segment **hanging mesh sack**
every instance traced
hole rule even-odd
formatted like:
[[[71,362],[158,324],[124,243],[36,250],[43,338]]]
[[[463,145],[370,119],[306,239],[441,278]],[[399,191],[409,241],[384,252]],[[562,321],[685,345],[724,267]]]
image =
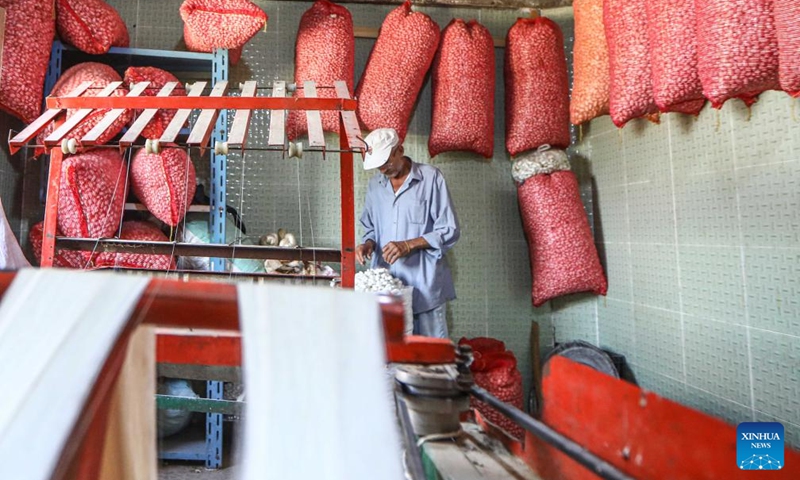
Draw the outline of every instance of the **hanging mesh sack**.
[[[776,33],[778,43],[779,55],[779,81],[782,89],[794,97],[800,97],[800,0],[780,0],[773,3]]]
[[[572,95],[570,105],[570,120],[572,124],[577,125],[609,113],[609,65],[607,45],[603,23],[603,0],[573,0],[574,18],[573,82]]]
[[[104,253],[97,255],[96,267],[113,267],[161,270],[175,270],[175,261],[173,256],[167,255],[155,255],[143,253]],[[119,238],[124,240],[157,241],[166,242],[170,240],[152,223],[140,221],[123,222]]]
[[[84,52],[92,54],[104,54],[113,46],[128,47],[130,43],[127,27],[117,10],[101,0],[56,0],[57,12],[57,29],[61,39]]]
[[[694,0],[650,0],[646,2],[647,26],[653,95],[655,102],[661,112],[677,112],[698,115],[705,102],[702,92],[702,86],[697,71],[697,57]]]
[[[705,97],[709,99],[714,108],[720,108],[729,98],[740,98],[748,105],[755,102],[759,94],[766,90],[779,89],[778,78],[778,48],[773,15],[773,0],[696,0],[696,20],[698,39],[698,70]]]
[[[422,87],[425,76],[437,50],[440,33],[438,25],[428,16],[420,12],[412,12],[411,3],[407,1],[389,13],[384,21],[356,91],[356,96],[359,100],[357,114],[363,128],[370,131],[379,128],[392,128],[396,130],[401,140],[405,137],[416,99]]]
[[[437,58],[434,62],[432,74],[432,123],[428,146],[430,157],[449,151],[471,151],[488,158],[492,158],[494,139],[494,110],[495,64],[493,39],[488,29],[473,20],[467,23],[455,18],[443,31]]]
[[[82,252],[73,250],[57,249],[55,253],[53,264],[54,267],[83,269],[87,265]],[[34,255],[37,263],[41,264],[42,251],[43,245],[43,221],[32,226],[28,236],[31,246]],[[63,236],[59,229],[56,230],[56,236]]]
[[[0,6],[6,10],[6,18],[4,40],[0,70],[0,108],[26,123],[32,123],[41,112],[43,89],[52,43],[55,33],[55,26],[52,10],[52,2],[48,0],[0,0]]]
[[[348,92],[352,95],[354,82],[355,43],[351,14],[346,8],[326,0],[318,0],[301,17],[296,43],[295,58],[295,83],[299,88],[306,81],[314,81],[317,86],[317,97],[328,98],[337,97],[334,87],[334,81],[346,81]],[[288,127],[288,136],[292,140],[307,133],[306,111],[293,110],[289,112]],[[323,130],[339,134],[340,113],[333,111],[321,111]],[[303,97],[303,90],[297,89],[296,97]]]
[[[268,18],[265,12],[248,0],[185,0],[180,7],[180,14],[184,24],[184,40],[189,51],[210,52],[217,48],[239,49],[238,52],[229,52],[231,64],[236,64],[241,54],[241,47],[266,25]]]
[[[557,25],[549,19],[540,17],[533,19],[519,18],[508,32],[506,42],[504,72],[505,82],[506,148],[512,156],[545,144],[551,144],[566,148],[570,143],[569,118],[569,90],[562,32]]]
[[[518,198],[525,235],[528,243],[533,282],[532,291],[533,304],[537,307],[554,298],[571,293],[588,292],[605,295],[607,290],[607,282],[602,269],[584,208],[582,204],[577,180],[570,168],[566,153],[561,150],[548,150],[548,146],[528,153],[513,162],[512,174],[518,185]]]
[[[140,149],[133,158],[131,168],[131,186],[134,194],[155,217],[170,226],[176,226],[184,216],[194,196],[196,188],[196,174],[194,166],[184,150],[177,148],[164,148],[160,154],[148,154],[144,149]]]
[[[654,100],[651,79],[651,70],[648,49],[647,24],[645,4],[647,0],[606,0],[604,4],[604,22],[609,54],[610,73],[609,107],[611,118],[615,125],[621,128],[631,119],[647,116],[653,117],[659,111]]]
[[[149,82],[148,86],[140,96],[156,96],[160,89],[170,82],[177,82],[177,86],[171,91],[170,96],[185,96],[186,92],[181,82],[171,73],[161,69],[153,67],[130,67],[125,71],[124,78],[124,85],[132,88],[134,83]],[[159,139],[166,129],[175,114],[176,110],[167,110],[159,109],[151,120],[142,131],[141,136],[147,139]],[[141,110],[137,110],[137,115],[141,113]]]

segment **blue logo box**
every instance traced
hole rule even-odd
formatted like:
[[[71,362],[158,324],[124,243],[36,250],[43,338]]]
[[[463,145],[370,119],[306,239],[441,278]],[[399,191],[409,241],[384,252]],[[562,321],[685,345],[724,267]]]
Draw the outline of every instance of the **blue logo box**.
[[[737,425],[737,467],[742,470],[781,470],[784,465],[784,428],[782,424],[777,422],[744,422]]]

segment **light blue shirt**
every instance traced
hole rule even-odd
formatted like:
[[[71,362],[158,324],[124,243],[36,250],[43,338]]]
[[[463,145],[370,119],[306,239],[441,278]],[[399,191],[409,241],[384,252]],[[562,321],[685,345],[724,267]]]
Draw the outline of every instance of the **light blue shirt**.
[[[404,183],[395,194],[389,179],[381,173],[374,175],[369,181],[364,209],[360,219],[364,232],[362,243],[372,239],[376,246],[371,262],[371,268],[388,268],[393,276],[414,287],[413,298],[413,310],[415,314],[428,311],[456,298],[451,273],[444,256],[455,244],[460,236],[459,223],[441,170],[429,165],[412,162],[410,171]],[[423,236],[431,248],[414,251],[391,265],[384,261],[381,252],[383,246],[390,242],[411,240]]]

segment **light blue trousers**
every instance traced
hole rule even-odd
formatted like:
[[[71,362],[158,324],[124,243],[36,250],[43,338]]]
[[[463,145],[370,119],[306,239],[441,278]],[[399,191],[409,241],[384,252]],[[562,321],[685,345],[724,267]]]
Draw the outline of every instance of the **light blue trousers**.
[[[414,324],[413,333],[417,335],[440,338],[449,338],[446,317],[446,308],[447,304],[445,303],[431,310],[414,314]]]

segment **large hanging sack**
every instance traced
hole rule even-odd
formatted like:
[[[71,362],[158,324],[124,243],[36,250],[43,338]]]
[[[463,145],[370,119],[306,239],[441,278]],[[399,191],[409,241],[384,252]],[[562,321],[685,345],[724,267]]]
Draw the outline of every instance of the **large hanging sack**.
[[[220,48],[230,49],[229,58],[232,64],[236,64],[241,54],[241,48],[260,30],[265,27],[268,17],[264,11],[248,0],[185,0],[180,7],[180,14],[184,24],[184,39],[187,47],[190,51],[205,52],[211,52],[215,49]]]
[[[125,165],[119,152],[115,149],[104,148],[70,156],[63,160],[58,205],[58,227],[68,237],[93,238],[112,237],[117,231],[120,224],[126,191],[126,172]]]
[[[156,96],[160,89],[170,82],[177,82],[178,85],[171,91],[170,96],[185,96],[186,92],[182,83],[173,75],[169,72],[155,67],[129,67],[124,74],[124,85],[132,88],[135,83],[146,82],[150,82],[147,88],[140,96]],[[176,110],[166,110],[160,109],[142,131],[141,136],[147,139],[159,139],[171,121],[175,114]],[[137,110],[137,115],[141,113],[142,110]]]
[[[775,24],[779,53],[779,82],[782,89],[794,97],[800,97],[800,0],[780,0],[773,3],[775,19]]]
[[[112,267],[160,270],[175,270],[175,257],[168,255],[157,255],[142,253],[101,253],[97,258],[96,267]],[[154,241],[166,242],[170,240],[152,223],[140,221],[123,222],[119,238],[125,240]]]
[[[695,0],[698,41],[698,69],[704,93],[714,108],[720,108],[729,98],[738,98],[751,106],[762,91],[780,89],[778,81],[778,47],[773,14],[773,0]]]
[[[653,95],[655,102],[661,112],[677,112],[698,115],[705,102],[697,69],[697,39],[695,25],[695,0],[650,0],[646,2],[647,26]]]
[[[582,204],[577,180],[570,168],[566,153],[561,150],[548,150],[543,148],[518,158],[511,169],[518,186],[518,199],[526,238],[528,243],[533,283],[532,290],[533,305],[537,307],[554,298],[571,293],[588,292],[605,295],[607,290],[607,281],[602,269],[586,213]]]
[[[133,193],[155,217],[170,226],[177,226],[184,216],[194,196],[196,188],[196,175],[194,165],[184,150],[177,148],[164,148],[160,154],[148,154],[144,149],[140,149],[133,158],[131,168],[131,184]]]
[[[577,125],[609,113],[609,64],[607,44],[603,23],[603,0],[573,0],[574,18],[573,82],[572,95],[570,105],[570,120],[572,124]]]
[[[57,249],[55,253],[53,264],[54,267],[83,269],[90,266],[85,259],[82,252],[73,250]],[[43,221],[32,226],[28,236],[37,264],[41,264],[43,237]],[[56,232],[56,236],[64,236],[57,227]]]
[[[505,80],[506,148],[512,156],[545,144],[566,148],[570,145],[569,88],[562,32],[552,20],[542,17],[533,19],[522,18],[517,20],[507,34],[504,71]]]
[[[430,17],[420,12],[412,12],[410,0],[406,2],[388,14],[382,25],[377,39],[357,88],[356,96],[359,100],[357,114],[363,128],[370,131],[379,128],[392,128],[396,130],[401,140],[404,139],[417,97],[422,87],[424,79],[436,52],[440,35],[439,27]]]
[[[130,43],[127,27],[117,10],[101,0],[56,0],[57,10],[57,29],[61,39],[82,51],[92,54],[105,54],[112,46],[123,47],[128,47]]]
[[[459,19],[455,19],[443,30],[437,58],[434,62],[432,74],[432,123],[428,146],[430,157],[449,151],[471,151],[488,158],[492,158],[494,142],[494,110],[495,64],[493,39],[488,29],[473,20],[467,23]]]
[[[47,70],[51,47],[55,32],[55,23],[53,17],[52,2],[48,0],[0,0],[0,6],[6,10],[5,32],[0,69],[0,108],[26,123],[31,123],[40,115],[45,75]]]
[[[606,0],[604,4],[604,22],[609,54],[610,93],[609,108],[612,120],[616,126],[621,127],[634,118],[657,115],[658,108],[653,97],[647,30],[646,0]]]
[[[352,97],[354,85],[355,41],[351,14],[346,8],[326,0],[318,0],[301,17],[296,43],[295,58],[295,83],[299,88],[306,81],[315,81],[317,88],[317,97],[328,98],[337,97],[334,87],[334,81],[345,81]],[[306,112],[293,109],[289,114],[288,127],[288,136],[292,140],[307,133]],[[339,134],[339,112],[331,111],[321,111],[323,130]],[[296,96],[303,97],[304,90],[298,89]]]
[[[93,86],[80,96],[94,96],[110,83],[123,80],[109,65],[92,62],[85,62],[72,67],[63,73],[56,83],[50,96],[64,96],[70,93],[85,81],[93,81]],[[73,129],[66,138],[80,139],[92,129],[105,115],[111,109],[96,109]],[[132,114],[130,110],[126,111],[113,123],[106,130],[97,140],[97,144],[101,145],[106,143],[119,133],[131,120]],[[55,128],[52,123],[38,136],[38,144],[43,144],[45,139]],[[114,97],[127,95],[128,91],[123,85],[117,88],[110,96]],[[68,119],[79,110],[71,109],[66,112]]]

